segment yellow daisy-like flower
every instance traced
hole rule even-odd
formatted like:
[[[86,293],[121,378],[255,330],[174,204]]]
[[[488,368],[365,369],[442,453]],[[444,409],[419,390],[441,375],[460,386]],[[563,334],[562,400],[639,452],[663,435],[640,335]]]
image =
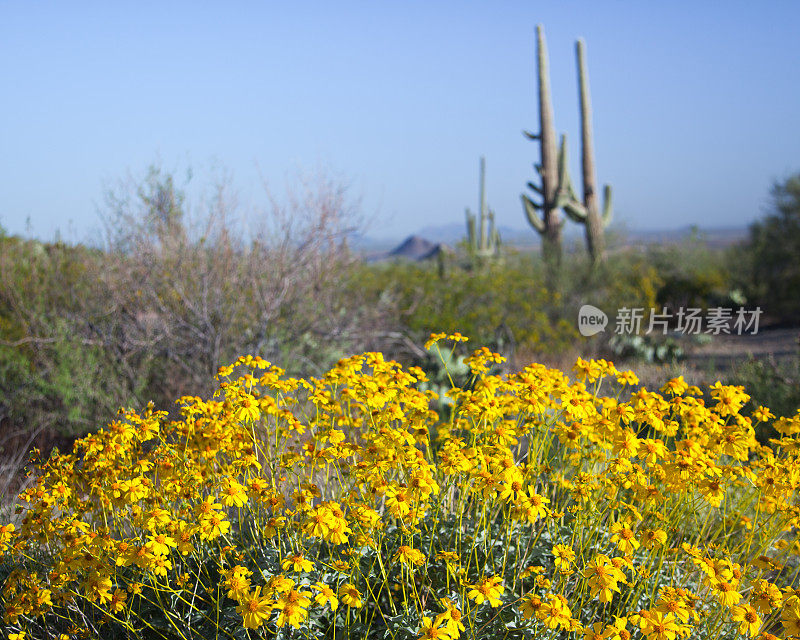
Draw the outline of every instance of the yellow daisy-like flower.
[[[359,608],[363,606],[362,596],[353,584],[349,583],[344,583],[339,590],[339,600],[348,607]]]
[[[296,572],[308,572],[312,571],[314,566],[312,562],[306,558],[301,554],[295,554],[284,559],[281,565],[285,572],[286,571],[292,570]]]
[[[423,618],[423,622],[420,631],[421,634],[417,640],[451,640],[451,635],[446,625],[444,626],[439,626],[442,624],[441,615],[435,619],[425,616]]]
[[[611,542],[617,544],[618,549],[625,554],[630,554],[640,547],[640,543],[636,540],[635,533],[626,523],[618,522],[611,525]]]
[[[571,566],[575,559],[575,551],[569,546],[561,544],[555,544],[552,549],[555,567],[562,573],[569,571]]]
[[[177,547],[177,543],[174,538],[171,537],[164,534],[158,534],[154,535],[148,536],[148,542],[146,545],[147,549],[153,554],[157,556],[163,555],[167,555],[170,553],[170,549]]]
[[[641,625],[642,632],[647,636],[648,640],[674,640],[678,634],[682,634],[682,628],[678,623],[672,614],[666,614],[651,611],[647,617],[643,617]]]
[[[395,554],[393,559],[396,561],[399,560],[403,564],[420,566],[425,563],[425,556],[420,551],[405,545],[402,545]]]
[[[472,589],[468,593],[468,597],[480,605],[484,602],[488,602],[493,607],[499,607],[502,603],[501,596],[505,588],[501,585],[502,579],[499,575],[486,579],[475,585],[472,585]]]
[[[311,587],[318,592],[314,597],[314,602],[319,605],[322,606],[329,604],[332,611],[336,611],[339,605],[339,601],[336,594],[330,586],[321,582],[317,582]]]
[[[235,480],[231,479],[227,479],[223,484],[221,488],[221,500],[222,504],[239,508],[243,507],[246,503],[248,499],[247,490],[244,486]]]
[[[241,595],[239,601],[239,605],[236,610],[242,615],[244,628],[253,629],[260,627],[268,618],[272,610],[269,598],[261,594],[261,586],[256,586],[252,592],[246,592]]]
[[[731,621],[740,622],[738,629],[740,634],[753,636],[757,633],[761,626],[762,620],[757,611],[752,607],[748,605],[741,606],[737,605],[731,609]]]

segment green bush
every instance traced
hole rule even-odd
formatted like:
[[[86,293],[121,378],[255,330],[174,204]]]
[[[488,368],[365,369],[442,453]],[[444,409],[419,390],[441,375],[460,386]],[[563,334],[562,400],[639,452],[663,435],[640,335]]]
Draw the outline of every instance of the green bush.
[[[800,316],[800,222],[800,173],[772,186],[772,212],[763,219],[751,226],[749,240],[740,253],[738,274],[751,300],[762,307],[766,315],[781,321],[797,323]]]

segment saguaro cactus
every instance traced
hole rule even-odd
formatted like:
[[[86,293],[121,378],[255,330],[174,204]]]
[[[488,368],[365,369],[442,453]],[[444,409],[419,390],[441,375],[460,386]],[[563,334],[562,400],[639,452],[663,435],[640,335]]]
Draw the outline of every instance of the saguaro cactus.
[[[541,25],[537,25],[537,66],[540,130],[538,134],[523,132],[530,139],[540,141],[540,164],[534,165],[541,178],[541,186],[528,181],[528,186],[541,197],[541,203],[536,203],[524,194],[521,197],[525,213],[530,224],[542,237],[543,254],[552,283],[561,260],[561,235],[564,219],[558,214],[565,202],[569,182],[565,158],[566,152],[565,140],[562,136],[561,149],[557,156],[552,104],[551,104],[547,53],[544,32]]]
[[[480,259],[495,257],[499,254],[500,240],[499,233],[495,226],[495,214],[487,205],[485,186],[485,159],[482,155],[480,160],[479,195],[479,212],[478,225],[476,225],[476,215],[471,212],[469,208],[466,209],[467,231],[467,241],[468,249],[471,255]]]
[[[593,262],[597,262],[603,259],[605,250],[604,229],[610,221],[612,214],[611,186],[604,185],[604,200],[602,214],[600,213],[596,188],[595,165],[593,143],[591,103],[583,40],[579,39],[576,43],[576,53],[578,72],[582,143],[582,160],[583,202],[579,202],[569,186],[569,198],[565,204],[564,211],[573,220],[585,225],[587,249]]]

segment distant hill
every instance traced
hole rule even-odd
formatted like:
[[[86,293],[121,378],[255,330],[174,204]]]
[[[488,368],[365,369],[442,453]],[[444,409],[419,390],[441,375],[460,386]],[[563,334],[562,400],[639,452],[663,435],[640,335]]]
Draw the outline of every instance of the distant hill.
[[[462,223],[450,223],[442,225],[430,225],[422,228],[414,233],[431,241],[455,245],[466,238],[466,225]],[[502,243],[517,246],[539,243],[539,236],[531,229],[515,228],[499,224],[498,229]]]
[[[455,223],[423,227],[399,243],[391,238],[375,239],[362,235],[351,245],[369,262],[396,258],[414,260],[430,258],[440,250],[450,251],[466,238],[466,225]],[[693,236],[711,248],[724,248],[745,241],[749,235],[748,227],[729,227],[703,228],[688,226],[676,229],[629,229],[611,226],[607,234],[609,249],[640,248],[660,244],[675,244],[687,241]],[[502,245],[525,251],[540,249],[540,235],[530,228],[517,228],[503,226],[499,228]],[[566,251],[579,250],[583,245],[583,229],[578,225],[567,225],[564,230],[564,245]]]
[[[431,241],[418,235],[414,234],[409,236],[398,245],[389,251],[368,253],[365,257],[368,262],[372,262],[395,259],[404,259],[414,261],[419,261],[434,258],[439,252],[449,252],[453,250],[443,243]]]
[[[411,235],[405,239],[402,243],[389,252],[389,255],[393,257],[402,257],[412,259],[420,259],[430,254],[435,248],[437,244],[418,235]]]

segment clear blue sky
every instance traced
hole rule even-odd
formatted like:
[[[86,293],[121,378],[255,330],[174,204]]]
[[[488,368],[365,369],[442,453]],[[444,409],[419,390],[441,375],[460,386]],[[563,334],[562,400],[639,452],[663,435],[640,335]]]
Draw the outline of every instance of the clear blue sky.
[[[580,35],[586,39],[592,93],[598,180],[614,185],[616,219],[631,228],[744,225],[763,213],[771,183],[800,169],[800,3],[796,0],[701,2],[528,1],[262,2],[0,2],[0,223],[11,233],[25,233],[28,218],[32,234],[51,240],[57,227],[67,239],[84,240],[99,227],[97,211],[106,189],[128,173],[140,177],[154,161],[179,172],[194,166],[199,181],[213,165],[228,169],[244,206],[263,204],[261,176],[278,191],[296,171],[323,167],[346,180],[366,215],[375,217],[371,236],[400,236],[426,225],[462,221],[464,206],[477,207],[478,156],[487,156],[487,194],[501,225],[526,228],[518,196],[532,176],[539,148],[521,136],[522,129],[537,130],[533,28],[543,23],[549,46],[556,129],[570,133],[573,180],[578,184],[578,116],[574,42]]]

